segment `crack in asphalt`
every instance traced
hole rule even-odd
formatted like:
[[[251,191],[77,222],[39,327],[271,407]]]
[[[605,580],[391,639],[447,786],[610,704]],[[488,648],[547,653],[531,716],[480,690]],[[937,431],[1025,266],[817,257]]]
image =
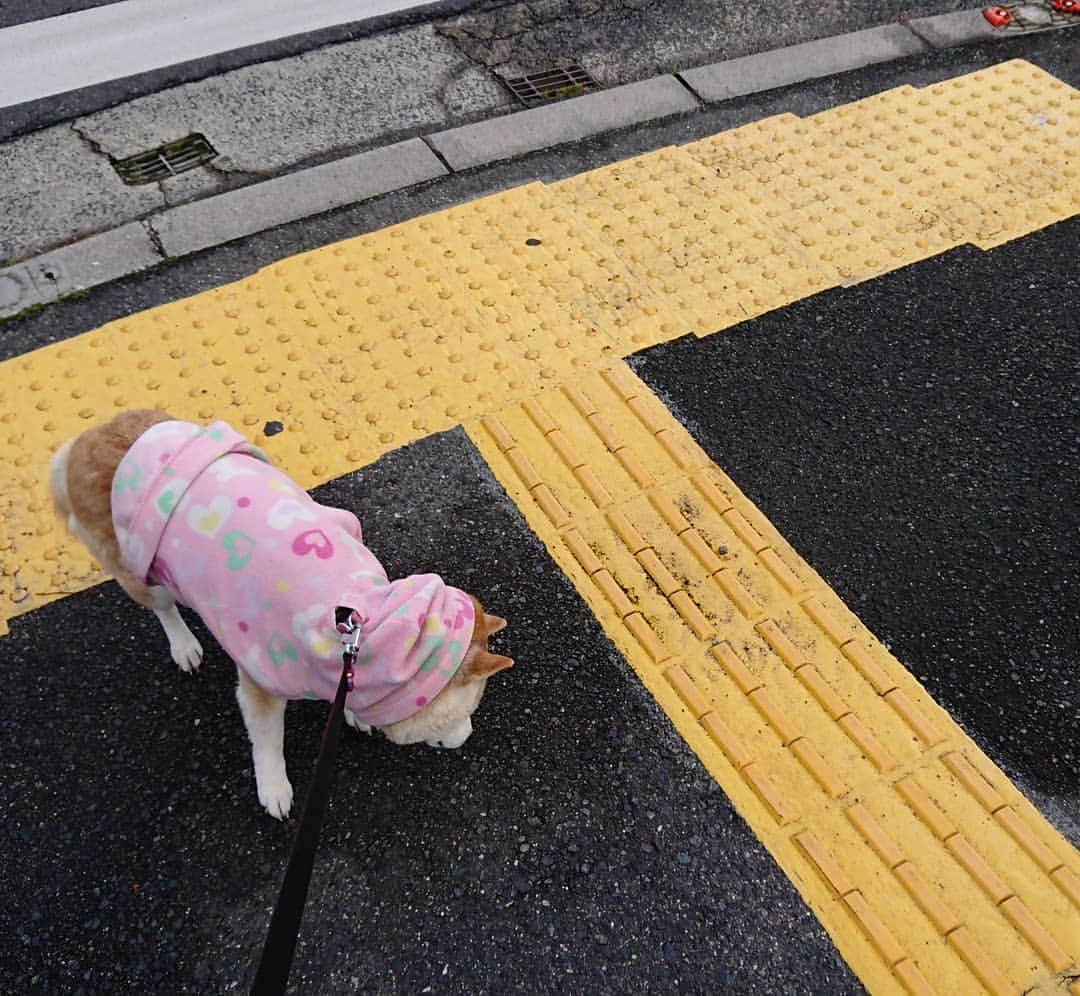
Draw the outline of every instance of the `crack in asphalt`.
[[[154,248],[164,260],[169,258],[164,246],[160,235],[154,226],[152,218],[142,219],[142,223],[146,229],[149,237]]]
[[[80,122],[77,120],[73,120],[70,125],[72,131],[90,151],[100,156],[111,159],[108,152],[104,149],[100,143],[95,140],[80,128]]]

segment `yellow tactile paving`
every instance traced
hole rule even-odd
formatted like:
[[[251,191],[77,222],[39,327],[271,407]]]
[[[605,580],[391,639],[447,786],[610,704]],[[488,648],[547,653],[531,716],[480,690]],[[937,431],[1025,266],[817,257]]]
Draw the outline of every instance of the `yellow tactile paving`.
[[[619,360],[621,356],[689,332],[707,334],[828,287],[860,280],[969,241],[987,248],[1077,212],[1080,95],[1029,64],[1017,61],[921,90],[904,87],[805,119],[784,115],[547,185],[532,184],[273,264],[243,281],[107,325],[99,330],[0,364],[0,621],[100,580],[95,566],[53,523],[45,496],[45,458],[63,439],[125,407],[160,406],[184,418],[233,420],[307,487],[344,474],[407,442],[461,423],[655,696],[832,933],[844,956],[874,992],[1060,991],[1078,971],[1080,868],[1076,854],[845,607]],[[273,420],[286,430],[267,439],[261,429]]]
[[[1076,854],[800,558],[627,368],[615,367],[579,378],[573,385],[511,404],[467,426],[478,448],[645,683],[820,916],[861,978],[876,992],[1058,991],[1080,968],[1080,907],[1062,882],[1080,863]],[[628,450],[637,456],[633,474],[619,456]],[[541,488],[559,513],[534,499]],[[601,493],[586,482],[603,481]]]

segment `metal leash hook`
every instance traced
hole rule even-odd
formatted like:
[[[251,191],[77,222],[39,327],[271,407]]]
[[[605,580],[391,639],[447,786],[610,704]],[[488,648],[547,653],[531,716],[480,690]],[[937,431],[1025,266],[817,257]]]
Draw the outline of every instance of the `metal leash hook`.
[[[346,686],[348,691],[352,692],[354,688],[354,681],[353,664],[358,653],[360,644],[363,638],[363,628],[369,620],[361,616],[356,610],[341,606],[337,611],[338,615],[336,625],[337,630],[342,636],[341,642],[344,648],[343,657],[343,662],[346,669]]]

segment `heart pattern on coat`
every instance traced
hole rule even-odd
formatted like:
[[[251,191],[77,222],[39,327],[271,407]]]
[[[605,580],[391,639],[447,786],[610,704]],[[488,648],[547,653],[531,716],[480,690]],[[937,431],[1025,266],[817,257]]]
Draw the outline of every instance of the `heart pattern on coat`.
[[[317,657],[328,657],[334,655],[340,643],[336,630],[331,623],[331,612],[325,604],[315,604],[302,611],[295,613],[292,618],[292,633],[308,651]]]
[[[332,558],[334,554],[333,544],[321,529],[312,529],[295,536],[292,545],[292,552],[301,557],[313,552],[320,559],[324,560]]]
[[[214,498],[206,505],[194,504],[187,510],[187,524],[195,532],[206,537],[213,537],[227,520],[232,509],[232,504],[227,496],[219,495]]]
[[[310,505],[305,505],[295,498],[285,498],[276,501],[267,514],[267,523],[274,531],[281,531],[290,527],[298,520],[308,522],[316,521],[317,515]]]
[[[256,543],[253,538],[239,530],[231,530],[222,538],[221,546],[229,555],[227,562],[228,569],[232,571],[240,571],[245,567],[252,557]]]

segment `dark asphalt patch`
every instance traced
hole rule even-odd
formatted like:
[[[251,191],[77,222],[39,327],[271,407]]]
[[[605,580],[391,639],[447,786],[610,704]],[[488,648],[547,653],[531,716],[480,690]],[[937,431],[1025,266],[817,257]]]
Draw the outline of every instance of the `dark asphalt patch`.
[[[518,663],[491,681],[470,742],[459,752],[395,747],[377,737],[346,737],[293,972],[294,992],[465,993],[544,992],[852,992],[860,988],[807,908],[635,678],[459,431],[415,444],[315,493],[321,500],[357,510],[369,543],[392,574],[436,569],[511,621],[493,643]],[[199,626],[207,655],[201,675],[183,675],[171,665],[158,623],[109,584],[16,619],[2,645],[6,671],[0,835],[8,900],[0,909],[0,989],[6,992],[222,992],[249,984],[295,827],[274,822],[258,806],[246,738],[233,696],[232,666]],[[306,792],[326,710],[320,703],[294,703],[287,712],[286,755],[299,799]]]
[[[830,291],[703,340],[685,339],[639,354],[632,365],[686,423],[700,443],[872,630],[1020,785],[1044,795],[1060,830],[1079,844],[1080,796],[1078,589],[1080,585],[1080,386],[1080,305],[1073,265],[1079,254],[1080,220],[1075,219],[986,253],[967,247],[851,288]]]

